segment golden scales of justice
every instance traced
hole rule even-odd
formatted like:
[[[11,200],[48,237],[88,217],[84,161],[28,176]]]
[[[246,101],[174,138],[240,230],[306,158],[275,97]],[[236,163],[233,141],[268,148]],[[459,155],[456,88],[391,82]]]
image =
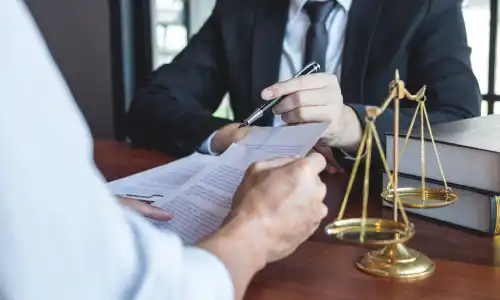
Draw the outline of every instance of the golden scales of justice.
[[[425,86],[414,95],[410,94],[405,87],[405,83],[399,79],[399,72],[396,70],[395,79],[390,83],[388,96],[381,107],[366,107],[366,125],[340,211],[335,221],[327,225],[325,229],[326,233],[344,242],[368,246],[379,246],[384,248],[367,253],[356,264],[358,268],[372,275],[402,279],[410,279],[427,277],[434,272],[434,262],[422,253],[407,247],[403,244],[415,235],[415,226],[409,221],[404,207],[419,209],[426,209],[442,207],[453,204],[458,198],[447,185],[435,143],[426,108]],[[373,139],[374,139],[382,162],[389,179],[389,184],[382,193],[382,199],[391,203],[393,207],[393,219],[373,218],[367,218],[370,169]],[[421,186],[399,188],[398,183],[398,165],[419,113],[420,113],[421,147]],[[390,171],[375,125],[378,116],[382,114],[392,102],[394,113],[393,175]],[[427,126],[444,184],[444,188],[428,188],[425,183],[424,124]],[[364,152],[366,153],[361,218],[343,219],[349,196]],[[400,153],[398,144],[399,130],[399,112],[400,100],[417,101],[417,106]],[[398,220],[400,212],[403,222]]]

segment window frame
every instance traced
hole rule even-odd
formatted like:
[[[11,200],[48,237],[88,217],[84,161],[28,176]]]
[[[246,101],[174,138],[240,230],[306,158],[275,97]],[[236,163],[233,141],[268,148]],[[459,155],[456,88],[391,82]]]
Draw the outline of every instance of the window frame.
[[[153,0],[143,0],[139,1],[129,0],[109,0],[110,19],[112,84],[114,121],[114,134],[116,140],[126,140],[126,115],[136,89],[144,85],[147,81],[154,67],[154,50],[153,40],[154,29],[152,19]],[[190,26],[189,0],[184,0],[185,4],[184,14],[184,22],[189,34]]]
[[[494,114],[494,106],[495,102],[500,101],[500,94],[495,94],[496,74],[496,62],[497,58],[496,53],[497,49],[498,29],[498,0],[490,0],[490,34],[489,49],[488,72],[488,89],[487,94],[483,95],[483,99],[487,101],[488,105],[488,114]]]

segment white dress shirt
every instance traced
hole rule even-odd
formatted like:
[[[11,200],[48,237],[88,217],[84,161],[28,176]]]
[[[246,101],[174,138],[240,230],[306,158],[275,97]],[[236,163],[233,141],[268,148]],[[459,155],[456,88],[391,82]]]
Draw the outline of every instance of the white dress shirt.
[[[144,219],[130,211],[124,210],[107,189],[103,179],[93,163],[93,149],[91,135],[59,71],[53,61],[23,1],[15,0],[2,0],[0,14],[0,167],[0,299],[19,300],[45,299],[56,300],[169,299],[232,300],[234,295],[232,282],[223,264],[209,252],[195,247],[184,247],[178,237],[172,233],[160,232]]]
[[[307,62],[302,61],[305,51],[307,31],[308,31],[310,24],[309,18],[303,8],[309,0],[290,0],[289,13],[283,43],[278,81],[284,81],[290,79],[304,67]],[[353,0],[336,0],[337,4],[328,17],[326,23],[326,27],[329,34],[328,46],[326,56],[326,72],[337,76],[340,80],[342,55],[344,46],[345,34],[348,18],[348,14]],[[210,147],[212,139],[217,132],[213,132],[203,143],[198,150],[204,153],[217,154],[212,151]],[[275,116],[273,120],[273,127],[284,124],[280,116]],[[315,0],[318,1],[333,1],[331,0]]]

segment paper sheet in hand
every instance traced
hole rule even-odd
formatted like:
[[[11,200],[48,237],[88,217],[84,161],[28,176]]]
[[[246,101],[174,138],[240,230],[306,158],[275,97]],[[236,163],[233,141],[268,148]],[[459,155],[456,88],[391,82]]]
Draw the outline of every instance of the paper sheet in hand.
[[[173,192],[184,184],[184,183],[209,164],[217,160],[220,157],[195,153],[187,157],[175,161],[166,165],[161,166],[114,181],[107,184],[113,194],[135,199],[149,201],[156,201],[169,196]],[[326,128],[326,124],[321,123],[319,124],[310,124],[295,126],[273,127],[255,127],[249,135],[238,143],[250,149],[259,149],[268,153],[273,153],[275,157],[282,156],[293,156],[297,155],[302,156],[306,155]]]
[[[187,157],[180,159],[168,164],[151,169],[147,171],[135,174],[131,176],[108,183],[108,187],[113,194],[140,200],[154,201],[167,196],[180,187],[198,172],[210,163],[215,161],[218,157],[209,155],[204,155],[195,153]]]
[[[198,173],[170,196],[158,201],[154,205],[174,213],[174,219],[169,222],[156,222],[156,226],[177,232],[186,244],[193,244],[211,234],[219,227],[230,211],[233,196],[244,175],[245,171],[253,162],[266,160],[278,157],[305,156],[315,144],[329,124],[311,124],[289,127],[255,128],[249,136],[237,144],[232,145],[225,153]]]
[[[250,149],[259,149],[268,153],[273,153],[279,156],[295,156],[293,155],[305,156],[313,147],[327,128],[330,123],[312,123],[293,126],[265,127],[255,127],[247,137],[238,143]]]

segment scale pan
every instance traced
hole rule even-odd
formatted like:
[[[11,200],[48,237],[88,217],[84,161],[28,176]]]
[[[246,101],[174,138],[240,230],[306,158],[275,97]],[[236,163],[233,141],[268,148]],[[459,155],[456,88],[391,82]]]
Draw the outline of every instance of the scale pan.
[[[366,219],[364,226],[360,217],[355,219],[348,219],[336,221],[329,224],[325,227],[325,230],[328,235],[334,236],[341,241],[354,244],[371,245],[388,245],[396,243],[402,243],[412,238],[415,232],[415,228],[412,224],[408,225],[391,220],[383,219],[374,219],[370,218]]]
[[[427,188],[423,189],[419,188],[398,188],[397,191],[401,202],[404,207],[411,208],[416,208],[420,209],[445,207],[454,203],[458,200],[458,196],[451,191],[443,188]],[[386,201],[392,203],[394,202],[394,189],[384,190],[381,196]]]

